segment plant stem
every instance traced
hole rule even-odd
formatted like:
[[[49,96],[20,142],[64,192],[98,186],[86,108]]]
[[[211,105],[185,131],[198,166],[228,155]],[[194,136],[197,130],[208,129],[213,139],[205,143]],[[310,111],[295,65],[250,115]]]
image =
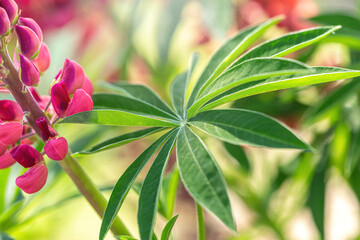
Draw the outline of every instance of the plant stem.
[[[24,112],[29,112],[26,115],[27,121],[41,139],[41,131],[36,124],[36,120],[41,117],[43,117],[47,119],[43,111],[42,111],[34,98],[27,88],[20,80],[18,71],[15,67],[10,57],[4,42],[3,40],[0,49],[0,54],[3,60],[3,63],[9,72],[6,78],[3,79],[9,90]],[[81,193],[87,200],[100,217],[102,218],[108,201],[106,199],[87,175],[80,165],[77,160],[71,157],[71,152],[69,151],[65,159],[59,162],[59,163],[75,184]],[[131,235],[121,220],[117,217],[114,222],[111,229],[114,235]]]
[[[197,215],[198,227],[198,240],[206,240],[206,233],[204,217],[203,210],[201,206],[197,203],[196,204]]]

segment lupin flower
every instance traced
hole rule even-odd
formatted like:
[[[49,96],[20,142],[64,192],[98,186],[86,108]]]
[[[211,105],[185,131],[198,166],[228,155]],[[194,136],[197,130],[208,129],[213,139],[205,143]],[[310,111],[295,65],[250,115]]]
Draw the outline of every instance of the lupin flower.
[[[4,169],[9,167],[16,163],[15,159],[13,159],[12,155],[11,157],[10,151],[7,151],[1,155],[0,156],[0,169]]]
[[[53,107],[57,115],[61,118],[65,117],[67,109],[71,100],[66,89],[66,86],[64,81],[60,81],[60,82],[53,85],[51,89],[51,99]]]
[[[8,146],[0,143],[0,156],[3,155],[6,151]]]
[[[0,119],[3,121],[22,121],[23,117],[23,112],[20,106],[17,102],[10,100],[0,100]]]
[[[47,121],[44,117],[40,117],[40,118],[36,120],[36,123],[40,130],[41,130],[43,142],[44,141],[46,142],[48,140],[50,139],[48,138],[52,138],[56,136],[57,136],[57,134],[49,125]]]
[[[5,9],[4,9],[0,7],[0,35],[4,35],[8,33],[10,30],[10,21],[6,12]]]
[[[21,136],[22,136],[23,128],[22,124],[19,122],[0,122],[0,143],[4,145],[11,145],[20,140]]]
[[[30,27],[15,25],[15,29],[20,47],[21,53],[28,58],[33,59],[37,56],[40,46],[40,40],[39,38],[34,31],[29,28]]]
[[[13,23],[17,20],[18,14],[18,6],[14,0],[0,0],[0,7],[4,9],[6,12],[11,23]]]
[[[68,94],[71,95],[75,92],[76,89],[82,88],[83,85],[85,80],[85,73],[83,68],[76,62],[72,60],[66,59],[60,74],[58,77],[60,81],[64,81]]]
[[[90,96],[82,89],[79,89],[75,91],[74,95],[69,104],[66,114],[67,118],[69,116],[80,112],[89,111],[93,109],[93,102]]]
[[[43,155],[30,145],[23,144],[13,148],[10,152],[11,156],[21,165],[25,168],[28,168],[33,166],[42,161],[43,161]]]
[[[50,52],[46,44],[42,42],[40,47],[38,56],[33,60],[33,62],[37,68],[41,73],[46,71],[49,68],[50,64]]]
[[[43,34],[41,29],[39,25],[34,20],[30,18],[26,18],[20,17],[19,19],[19,23],[22,25],[27,27],[34,31],[38,37],[41,43],[43,40]]]
[[[93,85],[92,84],[90,80],[87,76],[85,76],[85,80],[83,85],[82,87],[89,96],[92,96],[94,91]]]
[[[40,163],[28,169],[23,175],[19,176],[16,180],[16,185],[25,192],[29,194],[31,194],[37,192],[42,189],[42,188],[45,184],[47,180],[48,173],[48,169],[47,168],[43,162]]]
[[[68,144],[65,138],[64,137],[60,137],[58,138],[51,139],[45,144],[44,149],[45,154],[50,158],[50,159],[58,161],[64,159],[68,151]]]
[[[38,84],[40,79],[40,74],[38,70],[32,61],[26,57],[20,54],[19,53],[20,61],[20,76],[23,83],[28,86],[34,86]]]

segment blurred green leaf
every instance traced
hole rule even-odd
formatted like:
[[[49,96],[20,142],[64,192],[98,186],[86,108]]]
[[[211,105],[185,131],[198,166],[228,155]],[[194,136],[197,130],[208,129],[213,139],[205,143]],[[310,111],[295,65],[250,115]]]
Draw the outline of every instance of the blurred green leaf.
[[[144,129],[137,131],[128,133],[109,139],[98,144],[88,149],[77,152],[71,155],[74,156],[74,157],[87,154],[91,154],[110,149],[120,146],[124,145],[131,142],[145,137],[165,129],[167,128],[155,127],[153,128]]]
[[[164,173],[166,165],[171,153],[174,146],[177,135],[177,131],[172,134],[164,144],[164,145],[155,159],[142,185],[139,198],[139,203],[138,214],[137,216],[140,234],[142,240],[150,240],[152,235],[156,215],[161,183],[162,183],[162,177]]]
[[[357,17],[344,12],[343,13],[339,12],[337,13],[324,13],[311,18],[309,20],[322,25],[341,25],[342,28],[339,31],[339,33],[353,35],[355,34],[360,36],[360,19]]]
[[[177,144],[177,161],[181,178],[187,190],[196,202],[203,206],[218,217],[225,225],[234,230],[236,229],[231,210],[229,199],[227,194],[225,181],[220,169],[204,144],[186,125],[180,129]]]
[[[150,146],[130,165],[119,179],[115,185],[104,213],[103,219],[100,231],[99,239],[104,239],[112,224],[125,198],[136,178],[149,160],[153,155],[168,138],[170,136],[176,131],[172,130],[161,137]]]
[[[342,79],[355,77],[360,76],[360,71],[341,68],[329,67],[312,67],[313,72],[311,73],[295,74],[287,76],[272,77],[267,79],[248,83],[233,88],[217,96],[208,102],[205,106],[200,109],[200,111],[208,110],[229,102],[246,97],[262,93],[279,90],[296,87],[316,84],[334,81]]]
[[[195,126],[205,132],[221,140],[234,144],[247,144],[257,146],[261,146],[277,148],[290,148],[311,150],[311,147],[301,140],[288,128],[274,119],[263,114],[247,110],[233,109],[220,110],[211,110],[199,113],[199,114],[190,120],[189,124]]]
[[[223,144],[228,153],[235,159],[243,170],[248,174],[251,169],[249,159],[248,159],[244,150],[241,146],[228,143],[229,142],[223,142]]]
[[[161,236],[161,240],[168,240],[171,234],[171,232],[176,221],[179,215],[177,215],[175,216],[168,221],[163,230]]]
[[[115,110],[91,110],[93,111],[82,112],[72,115],[58,122],[58,124],[70,123],[85,124],[98,124],[103,125],[124,126],[144,126],[175,127],[179,125],[176,123],[161,119],[153,118],[126,112]]]

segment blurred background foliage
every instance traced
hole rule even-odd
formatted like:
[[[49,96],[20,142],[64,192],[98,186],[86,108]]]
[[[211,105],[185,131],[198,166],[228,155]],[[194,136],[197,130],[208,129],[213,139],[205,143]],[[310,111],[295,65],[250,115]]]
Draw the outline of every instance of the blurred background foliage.
[[[283,13],[287,18],[263,36],[262,41],[268,40],[290,31],[295,31],[320,24],[344,26],[336,33],[315,45],[290,56],[311,65],[339,66],[360,69],[360,1],[352,0],[154,0],[17,0],[25,15],[34,18],[43,28],[46,42],[51,50],[52,62],[51,67],[42,78],[40,89],[42,94],[47,94],[50,83],[66,58],[76,59],[82,65],[98,91],[107,91],[105,82],[129,81],[147,84],[168,100],[168,86],[173,77],[186,69],[191,53],[197,51],[201,57],[197,72],[201,70],[213,51],[228,37],[241,28],[257,23]],[[219,144],[216,140],[207,140],[207,144],[220,163],[229,187],[229,191],[239,234],[232,233],[210,214],[205,213],[207,235],[209,239],[360,239],[360,103],[360,78],[332,83],[264,94],[246,98],[232,104],[232,107],[256,110],[271,115],[297,131],[316,150],[312,153]],[[25,197],[16,187],[13,181],[22,171],[17,166],[0,171],[0,239],[72,240],[97,239],[101,222],[56,163],[49,161],[50,177],[45,188],[37,194]],[[107,151],[80,158],[81,163],[104,193],[109,194],[115,182],[127,167],[149,143],[145,139],[111,151]],[[133,128],[77,126],[61,126],[60,133],[68,139],[73,153],[113,136],[132,131]],[[179,185],[174,212],[180,214],[174,229],[174,239],[196,239],[196,228],[195,205],[183,187]],[[133,232],[137,232],[136,218],[137,196],[136,186],[129,196],[120,212],[121,217]],[[155,230],[160,232],[166,222],[166,203],[159,207],[165,218],[159,218]],[[168,169],[168,175],[177,178],[172,169],[173,156]],[[1,98],[11,98],[2,93]]]

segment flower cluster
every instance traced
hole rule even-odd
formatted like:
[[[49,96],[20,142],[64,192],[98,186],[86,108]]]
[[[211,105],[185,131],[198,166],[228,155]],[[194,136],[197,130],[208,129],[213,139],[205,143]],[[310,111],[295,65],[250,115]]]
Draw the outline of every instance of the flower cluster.
[[[9,167],[17,162],[28,170],[16,179],[16,185],[25,192],[30,194],[39,191],[46,183],[48,172],[44,158],[44,155],[53,160],[60,161],[64,159],[68,152],[68,144],[66,139],[60,136],[53,127],[57,119],[69,116],[79,112],[92,110],[93,104],[91,97],[93,92],[93,86],[80,65],[74,61],[66,59],[63,67],[54,79],[50,90],[51,96],[40,96],[35,88],[39,84],[41,74],[47,70],[50,64],[50,52],[43,40],[43,34],[41,29],[34,19],[19,17],[18,5],[12,0],[0,0],[0,31],[2,48],[6,48],[6,42],[11,38],[14,31],[17,37],[17,48],[10,63],[18,73],[22,86],[21,93],[28,94],[43,112],[41,116],[30,123],[29,119],[33,117],[31,110],[24,112],[25,106],[11,100],[0,100],[0,169]],[[2,88],[7,88],[11,81],[17,81],[6,75],[2,75],[0,82]],[[1,59],[1,68],[5,69],[5,59]],[[35,144],[41,140],[46,144]],[[33,145],[44,147],[34,149]]]

